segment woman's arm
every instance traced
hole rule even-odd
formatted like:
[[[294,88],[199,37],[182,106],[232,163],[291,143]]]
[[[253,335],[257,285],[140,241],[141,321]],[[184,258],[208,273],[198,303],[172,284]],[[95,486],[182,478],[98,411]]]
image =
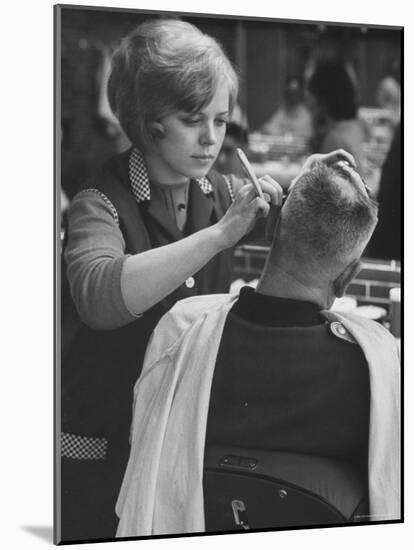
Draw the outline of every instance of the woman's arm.
[[[143,313],[173,291],[189,277],[193,275],[203,267],[207,262],[224,249],[234,246],[253,226],[258,216],[266,216],[269,210],[269,205],[261,199],[256,196],[253,186],[249,184],[244,186],[239,190],[233,203],[222,219],[215,224],[174,243],[138,254],[127,258],[123,269],[121,283],[124,298],[129,310],[137,314]],[[267,185],[265,186],[273,200],[281,200],[281,191],[280,196]]]
[[[127,324],[157,303],[184,282],[189,276],[194,274],[219,252],[234,245],[250,230],[258,216],[267,215],[269,205],[256,196],[252,185],[246,185],[241,189],[224,217],[217,223],[177,242],[131,256],[125,256],[125,242],[110,208],[98,194],[86,191],[75,197],[69,211],[69,222],[68,241],[65,253],[67,272],[73,298],[83,321],[93,328],[110,330]],[[268,189],[269,194],[277,195],[272,189]]]
[[[64,254],[67,267],[67,275],[73,299],[81,319],[89,326],[96,329],[113,329],[124,325],[134,320],[134,316],[130,313],[125,304],[121,292],[120,282],[123,265],[126,259],[125,252],[125,242],[111,209],[99,194],[89,191],[85,191],[74,197],[68,212],[68,238]]]

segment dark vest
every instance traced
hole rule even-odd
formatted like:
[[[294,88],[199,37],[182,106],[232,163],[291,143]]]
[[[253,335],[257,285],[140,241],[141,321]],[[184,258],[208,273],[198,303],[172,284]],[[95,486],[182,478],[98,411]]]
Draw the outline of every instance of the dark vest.
[[[233,250],[227,250],[217,255],[194,276],[195,284],[191,289],[185,283],[138,319],[121,328],[109,331],[93,330],[80,321],[64,287],[62,293],[61,409],[62,431],[78,435],[127,441],[132,411],[133,387],[140,373],[149,336],[161,316],[180,299],[199,294],[228,292],[231,283]],[[134,254],[174,242],[185,236],[216,223],[224,214],[232,201],[222,175],[213,172],[208,175],[213,188],[213,192],[206,196],[195,182],[190,183],[188,219],[183,234],[179,231],[165,210],[149,201],[137,203],[130,188],[128,169],[129,150],[121,155],[110,159],[85,187],[97,189],[106,195],[117,211],[120,226],[126,245],[125,254]],[[76,318],[76,322],[68,323],[64,316],[71,313]],[[65,329],[68,325],[74,333],[71,338],[66,338]],[[145,280],[141,287],[145,292]],[[64,283],[64,269],[63,265],[62,278]]]

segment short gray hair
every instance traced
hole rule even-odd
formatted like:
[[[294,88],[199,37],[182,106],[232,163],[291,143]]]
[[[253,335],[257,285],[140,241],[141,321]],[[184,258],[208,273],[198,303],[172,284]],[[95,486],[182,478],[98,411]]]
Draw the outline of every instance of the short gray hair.
[[[339,165],[328,167],[322,163],[316,163],[309,172],[304,173],[294,185],[282,210],[281,233],[279,243],[284,253],[289,255],[289,249],[299,262],[314,260],[322,265],[337,264],[347,259],[356,250],[368,243],[377,222],[378,204],[368,196],[352,182],[347,171],[341,169]]]

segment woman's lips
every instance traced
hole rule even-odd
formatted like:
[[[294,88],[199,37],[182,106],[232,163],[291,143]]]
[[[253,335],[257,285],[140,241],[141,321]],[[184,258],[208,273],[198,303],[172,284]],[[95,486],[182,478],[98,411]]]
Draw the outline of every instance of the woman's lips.
[[[199,155],[193,155],[192,154],[193,158],[205,160],[210,160],[214,159],[214,155],[201,154]]]
[[[199,164],[202,166],[208,166],[214,162],[214,158],[216,158],[212,155],[193,155],[193,159]]]
[[[197,161],[202,164],[209,164],[214,161],[214,155],[192,155],[192,159],[193,158]]]

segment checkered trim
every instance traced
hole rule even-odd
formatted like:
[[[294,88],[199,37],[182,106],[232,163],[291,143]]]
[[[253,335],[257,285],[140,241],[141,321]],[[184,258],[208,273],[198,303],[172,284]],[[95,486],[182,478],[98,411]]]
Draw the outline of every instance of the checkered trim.
[[[129,158],[129,174],[132,190],[135,198],[138,203],[151,199],[151,194],[148,173],[142,153],[138,149],[134,148],[131,152]],[[212,192],[213,188],[207,177],[194,180],[197,182],[204,194],[208,194]]]
[[[114,219],[118,226],[119,226],[119,219],[118,214],[116,209],[108,197],[103,193],[99,190],[94,188],[89,188],[81,191],[75,196],[77,196],[83,193],[90,192],[96,193],[97,194],[103,199],[105,203],[109,208]]]
[[[106,438],[95,438],[80,436],[62,432],[60,437],[61,451],[61,456],[63,457],[81,460],[100,460],[104,459],[106,455],[108,442]]]
[[[213,188],[211,183],[210,182],[207,177],[203,177],[205,178],[196,179],[195,181],[197,182],[204,194],[208,194],[212,192]]]
[[[223,177],[226,183],[230,197],[232,202],[234,202],[235,198],[233,187],[230,181],[227,177],[228,176],[223,175]]]
[[[151,196],[149,183],[149,179],[145,163],[141,152],[135,148],[130,152],[129,163],[129,173],[132,190],[136,200],[138,203],[146,200],[150,200]]]

